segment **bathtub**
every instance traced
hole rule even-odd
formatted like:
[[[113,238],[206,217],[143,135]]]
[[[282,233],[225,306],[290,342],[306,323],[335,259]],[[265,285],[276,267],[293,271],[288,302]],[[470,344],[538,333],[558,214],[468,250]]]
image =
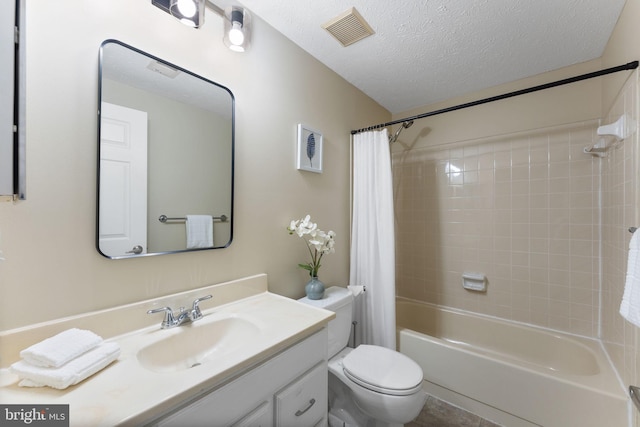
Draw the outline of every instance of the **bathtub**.
[[[425,377],[424,388],[430,394],[505,426],[586,427],[629,427],[629,410],[626,394],[600,345],[597,341],[446,308],[402,298],[397,298],[397,342],[399,351],[415,360],[422,367]]]

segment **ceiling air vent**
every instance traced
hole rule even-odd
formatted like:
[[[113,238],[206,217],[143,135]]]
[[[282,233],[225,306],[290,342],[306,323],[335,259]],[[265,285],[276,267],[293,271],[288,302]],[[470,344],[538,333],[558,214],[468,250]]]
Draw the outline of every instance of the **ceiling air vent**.
[[[326,30],[334,37],[345,47],[374,34],[373,30],[357,11],[355,8],[351,8],[337,17],[322,25],[322,27]]]

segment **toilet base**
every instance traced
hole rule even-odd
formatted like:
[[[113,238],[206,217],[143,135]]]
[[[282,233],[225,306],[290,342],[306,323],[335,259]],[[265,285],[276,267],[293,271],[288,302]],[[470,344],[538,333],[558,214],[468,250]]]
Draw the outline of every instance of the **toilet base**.
[[[427,394],[420,388],[415,394],[408,396],[396,396],[384,395],[364,389],[347,378],[343,370],[342,360],[354,349],[346,347],[330,359],[328,364],[329,372],[329,415],[333,414],[338,421],[336,425],[340,427],[354,425],[365,427],[380,427],[403,426],[402,422],[408,422],[418,416],[427,398]]]
[[[355,424],[351,418],[349,414],[342,412],[338,415],[330,412],[328,416],[328,427],[362,427],[364,424]],[[403,427],[403,424],[391,424],[381,423],[380,421],[370,420],[371,421],[363,426],[370,427]]]
[[[349,414],[342,412],[338,415],[330,412],[328,416],[328,423],[329,427],[395,427],[403,427],[403,424],[390,424],[375,420],[370,420],[365,424],[359,424],[353,423],[353,421]]]
[[[402,427],[404,424],[391,424],[371,417],[359,408],[351,395],[351,390],[338,378],[331,372],[329,374],[329,413],[328,415],[329,427]]]
[[[359,427],[351,417],[349,414],[342,410],[334,411],[332,413],[331,409],[328,415],[328,423],[329,427]]]
[[[360,426],[364,427],[369,425],[370,417],[365,414],[357,408],[350,396],[351,390],[331,373],[329,373],[329,397],[328,401],[329,405],[329,427],[339,427]]]

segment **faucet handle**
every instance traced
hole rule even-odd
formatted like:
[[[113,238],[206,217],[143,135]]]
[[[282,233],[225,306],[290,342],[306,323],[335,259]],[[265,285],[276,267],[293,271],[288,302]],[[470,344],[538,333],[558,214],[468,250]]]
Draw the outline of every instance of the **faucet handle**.
[[[198,298],[193,302],[191,313],[191,321],[196,320],[202,317],[202,314],[200,309],[199,304],[202,301],[207,300],[212,298],[212,295],[206,295],[206,296]]]
[[[162,308],[152,309],[147,311],[147,314],[153,314],[163,312],[165,312],[165,316],[161,324],[161,328],[165,329],[174,326],[176,322],[173,313],[172,309],[169,307],[160,307]]]

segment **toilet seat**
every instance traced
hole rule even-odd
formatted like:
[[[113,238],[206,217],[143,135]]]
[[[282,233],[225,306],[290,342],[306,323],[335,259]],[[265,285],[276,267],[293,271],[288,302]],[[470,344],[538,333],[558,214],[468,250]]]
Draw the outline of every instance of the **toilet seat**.
[[[415,393],[421,389],[423,378],[422,370],[419,365],[408,357],[396,351],[379,346],[361,345],[345,356],[342,362],[343,371],[348,378],[361,386],[373,391],[394,396],[405,396]]]

